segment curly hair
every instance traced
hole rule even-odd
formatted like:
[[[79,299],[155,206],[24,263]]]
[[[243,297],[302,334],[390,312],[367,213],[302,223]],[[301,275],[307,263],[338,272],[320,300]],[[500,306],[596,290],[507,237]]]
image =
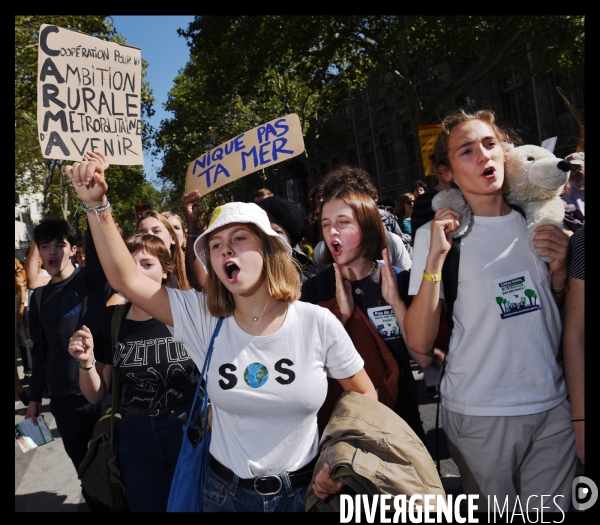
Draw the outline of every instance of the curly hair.
[[[338,191],[343,187],[351,187],[358,192],[363,193],[371,197],[374,201],[378,201],[378,192],[368,172],[363,169],[346,165],[342,165],[328,172],[323,181],[323,185],[325,188],[325,193]]]

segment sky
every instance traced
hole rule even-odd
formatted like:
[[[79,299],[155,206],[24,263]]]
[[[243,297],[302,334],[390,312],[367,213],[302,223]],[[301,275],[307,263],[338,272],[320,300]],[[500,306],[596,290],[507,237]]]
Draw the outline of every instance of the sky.
[[[120,15],[111,17],[114,23],[116,31],[124,36],[127,40],[127,44],[141,49],[142,59],[146,60],[149,64],[146,78],[154,92],[155,104],[154,103],[155,115],[150,119],[150,123],[155,129],[159,127],[161,120],[173,117],[172,113],[165,111],[162,106],[166,102],[168,93],[173,84],[173,80],[189,59],[189,49],[184,38],[177,34],[177,28],[187,29],[194,16],[126,16]],[[151,183],[156,183],[155,174],[160,165],[159,161],[153,160],[149,155],[144,155],[144,169]]]

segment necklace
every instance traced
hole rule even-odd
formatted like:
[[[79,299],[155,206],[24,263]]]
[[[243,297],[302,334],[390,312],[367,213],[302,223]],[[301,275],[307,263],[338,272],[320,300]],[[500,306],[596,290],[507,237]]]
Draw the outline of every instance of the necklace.
[[[257,322],[260,318],[266,315],[275,309],[280,303],[281,302],[277,301],[274,307],[264,313],[262,313],[258,316],[250,316],[240,311],[238,308],[234,309],[246,317],[251,318],[253,322]]]
[[[364,277],[358,281],[356,282],[360,282],[366,279],[367,279],[363,288],[361,290],[361,288],[357,286],[354,291],[356,295],[364,295],[366,288],[371,280],[368,279],[372,273],[373,273],[377,266],[377,262],[373,262],[373,266],[369,273],[368,273],[366,277]]]

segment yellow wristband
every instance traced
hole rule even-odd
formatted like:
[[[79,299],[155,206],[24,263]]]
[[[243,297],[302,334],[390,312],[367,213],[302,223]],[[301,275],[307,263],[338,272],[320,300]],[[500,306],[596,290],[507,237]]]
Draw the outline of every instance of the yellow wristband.
[[[441,280],[441,273],[429,273],[425,271],[423,273],[423,280],[433,282],[440,282]]]

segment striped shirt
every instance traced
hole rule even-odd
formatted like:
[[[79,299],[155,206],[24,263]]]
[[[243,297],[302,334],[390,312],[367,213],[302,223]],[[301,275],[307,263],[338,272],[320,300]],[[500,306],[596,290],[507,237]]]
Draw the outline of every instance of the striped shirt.
[[[573,234],[569,240],[568,253],[567,252],[568,270],[568,276],[585,281],[585,232],[584,234],[585,224]]]

